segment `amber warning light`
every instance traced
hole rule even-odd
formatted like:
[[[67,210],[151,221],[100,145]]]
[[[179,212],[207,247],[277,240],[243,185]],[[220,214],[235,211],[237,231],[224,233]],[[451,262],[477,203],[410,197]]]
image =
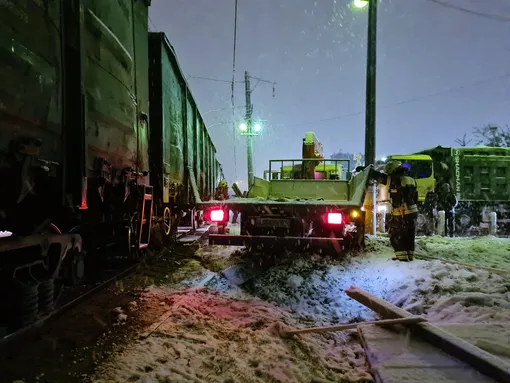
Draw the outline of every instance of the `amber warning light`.
[[[336,225],[344,223],[343,222],[343,217],[341,213],[328,213],[327,216],[327,223],[330,224]]]

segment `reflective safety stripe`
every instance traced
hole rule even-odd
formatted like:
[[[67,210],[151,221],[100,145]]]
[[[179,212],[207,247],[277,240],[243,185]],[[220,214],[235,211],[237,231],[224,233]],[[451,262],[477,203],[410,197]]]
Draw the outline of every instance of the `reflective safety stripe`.
[[[394,208],[392,211],[392,215],[395,216],[402,216],[417,213],[418,211],[417,205],[413,204],[414,205],[406,206],[404,203],[403,206],[402,206],[398,208]]]
[[[398,260],[408,260],[408,253],[405,251],[397,251],[399,252],[395,252],[395,255]]]
[[[408,206],[404,211],[404,215],[406,215],[416,213],[418,212],[418,209],[416,204],[415,204]]]

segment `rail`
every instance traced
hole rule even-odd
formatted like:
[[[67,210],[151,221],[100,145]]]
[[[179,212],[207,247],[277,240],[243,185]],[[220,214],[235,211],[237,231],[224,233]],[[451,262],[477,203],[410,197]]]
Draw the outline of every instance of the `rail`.
[[[325,159],[321,158],[315,159],[306,159],[300,158],[298,159],[278,159],[269,161],[269,170],[264,172],[264,178],[269,174],[271,180],[280,179],[323,179],[344,180],[349,180],[351,176],[351,159]],[[310,168],[305,170],[307,164],[314,164]],[[329,172],[331,175],[327,178],[322,178],[320,177],[328,175]],[[290,170],[284,170],[286,166],[291,166]],[[305,173],[310,173],[311,168],[313,171],[313,175]],[[322,173],[318,178],[316,173]],[[275,166],[278,170],[274,170]],[[273,164],[280,164],[276,166]]]
[[[78,287],[76,288],[87,288],[84,292],[74,297],[32,323],[0,337],[0,350],[3,350],[13,344],[30,335],[35,333],[42,328],[63,315],[93,295],[105,289],[113,283],[128,276],[146,266],[147,262],[155,263],[171,251],[175,251],[175,247],[162,249],[153,256],[142,260],[134,264],[121,269],[113,275],[108,276],[99,282],[95,281],[91,284]],[[194,230],[189,230],[181,236],[184,237],[188,235]]]

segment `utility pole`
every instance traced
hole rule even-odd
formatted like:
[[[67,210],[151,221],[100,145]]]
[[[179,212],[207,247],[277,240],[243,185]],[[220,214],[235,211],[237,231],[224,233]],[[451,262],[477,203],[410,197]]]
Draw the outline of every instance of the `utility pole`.
[[[254,181],[253,160],[253,137],[259,135],[262,128],[260,119],[254,123],[252,115],[253,111],[253,106],[251,102],[251,92],[253,91],[251,88],[250,79],[254,79],[257,80],[254,89],[258,84],[259,82],[270,83],[273,85],[273,96],[274,98],[275,87],[276,83],[249,75],[248,71],[245,71],[245,86],[246,110],[245,121],[240,124],[241,135],[247,136],[247,156],[248,178],[248,189],[252,186]]]
[[[378,0],[367,0],[368,6],[367,56],[366,89],[365,144],[365,165],[375,164],[376,150],[376,66],[377,44],[377,6]]]
[[[246,109],[246,114],[245,118],[247,127],[247,156],[248,178],[248,189],[252,185],[254,181],[253,162],[253,145],[252,116],[253,106],[251,103],[251,96],[250,79],[248,71],[245,71],[245,87]]]
[[[365,127],[365,165],[370,165],[375,164],[376,148],[376,65],[377,43],[377,4],[379,0],[354,0],[354,6],[358,8],[363,8],[368,5],[367,49],[366,87],[366,104]],[[369,192],[372,196],[370,218],[367,223],[371,221],[372,226],[368,229],[375,236],[377,228],[377,187],[374,182],[370,188]]]

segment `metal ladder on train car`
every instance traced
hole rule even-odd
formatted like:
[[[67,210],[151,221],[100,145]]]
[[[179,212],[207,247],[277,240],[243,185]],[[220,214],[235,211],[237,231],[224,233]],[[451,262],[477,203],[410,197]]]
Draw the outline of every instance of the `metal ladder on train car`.
[[[153,187],[149,186],[143,185],[143,199],[141,215],[139,237],[138,244],[140,249],[144,249],[148,247],[150,242],[151,227],[153,211]]]

